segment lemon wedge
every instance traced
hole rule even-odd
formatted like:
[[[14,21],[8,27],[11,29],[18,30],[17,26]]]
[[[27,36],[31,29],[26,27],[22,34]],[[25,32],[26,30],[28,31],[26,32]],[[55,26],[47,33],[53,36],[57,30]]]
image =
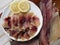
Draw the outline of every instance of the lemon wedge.
[[[15,13],[19,13],[20,11],[18,7],[18,2],[15,1],[11,3],[10,6],[10,10]]]
[[[18,5],[18,7],[21,13],[22,12],[28,12],[30,8],[30,6],[29,2],[25,0],[26,1],[20,1]]]

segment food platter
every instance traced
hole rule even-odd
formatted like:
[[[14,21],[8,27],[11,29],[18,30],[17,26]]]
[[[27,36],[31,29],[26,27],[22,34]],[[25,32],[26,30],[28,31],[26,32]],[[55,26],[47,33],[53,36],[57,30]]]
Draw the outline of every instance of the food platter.
[[[25,40],[19,39],[17,39],[17,40],[13,37],[8,34],[10,33],[7,33],[3,27],[4,21],[5,18],[8,17],[11,11],[10,12],[9,6],[6,8],[2,15],[1,21],[0,22],[2,26],[1,27],[2,30],[12,39],[18,41],[26,41],[30,40],[36,36],[38,35],[41,30],[43,23],[43,17],[41,11],[38,7],[39,6],[36,6],[33,2],[29,1],[28,1],[30,4],[30,8],[29,12],[33,12],[35,16],[39,18],[40,24],[38,27],[38,28],[35,34],[28,39],[23,39]]]

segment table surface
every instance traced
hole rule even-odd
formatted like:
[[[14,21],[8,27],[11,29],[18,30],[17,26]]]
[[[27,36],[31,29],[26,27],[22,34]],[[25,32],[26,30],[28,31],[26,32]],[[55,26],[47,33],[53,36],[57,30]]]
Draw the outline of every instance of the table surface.
[[[58,7],[60,11],[60,0],[53,0],[53,2],[55,2],[57,7]]]
[[[40,45],[40,42],[39,35],[37,36],[33,39],[29,41],[25,42],[21,42],[11,41],[11,45]],[[60,0],[53,0],[53,2],[55,2],[57,7],[60,9]],[[30,0],[32,1],[38,6],[39,6],[40,0]]]

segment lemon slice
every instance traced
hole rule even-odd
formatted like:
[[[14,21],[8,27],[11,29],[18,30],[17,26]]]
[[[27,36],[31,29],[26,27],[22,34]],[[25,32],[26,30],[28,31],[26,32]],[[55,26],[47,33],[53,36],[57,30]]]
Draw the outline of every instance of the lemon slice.
[[[15,13],[19,13],[20,11],[18,7],[18,2],[15,1],[11,3],[10,6],[10,10]]]
[[[30,8],[30,5],[28,1],[20,1],[18,5],[18,7],[21,13],[22,12],[28,12]]]

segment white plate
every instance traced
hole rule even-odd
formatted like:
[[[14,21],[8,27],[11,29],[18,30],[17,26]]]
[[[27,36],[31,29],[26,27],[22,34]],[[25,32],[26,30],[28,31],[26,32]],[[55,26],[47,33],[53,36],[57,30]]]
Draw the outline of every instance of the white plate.
[[[38,35],[42,27],[43,23],[43,18],[41,12],[41,11],[33,2],[29,1],[31,7],[30,12],[32,12],[39,18],[40,22],[40,24],[37,31],[34,36],[31,37],[27,40],[28,39],[21,40],[23,39],[17,39],[17,40],[14,38],[10,36],[9,35],[3,28],[2,26],[1,29],[12,39],[18,41],[27,41],[32,39],[33,38]],[[0,22],[1,26],[4,22],[4,20],[3,19],[7,17],[9,13],[10,12],[9,7],[7,7],[3,14],[1,20],[0,18],[1,21]]]

